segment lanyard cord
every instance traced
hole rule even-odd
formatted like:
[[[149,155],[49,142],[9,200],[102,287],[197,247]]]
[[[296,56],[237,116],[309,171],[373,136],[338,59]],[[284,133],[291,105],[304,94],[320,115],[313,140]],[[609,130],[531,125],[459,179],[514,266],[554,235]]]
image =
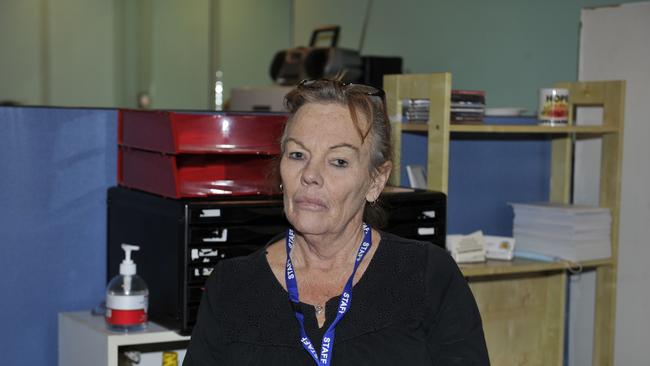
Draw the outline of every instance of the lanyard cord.
[[[307,335],[304,326],[304,315],[299,306],[299,296],[297,283],[295,274],[291,260],[290,253],[294,245],[295,235],[292,229],[287,229],[286,248],[287,257],[285,271],[285,278],[290,300],[294,311],[295,316],[299,324],[301,337],[300,342],[313,358],[317,365],[330,365],[335,333],[335,328],[338,323],[343,317],[350,307],[352,298],[352,294],[353,280],[358,267],[370,248],[372,243],[370,227],[363,223],[364,238],[357,252],[355,261],[352,273],[346,283],[340,298],[337,315],[332,323],[325,332],[322,339],[320,356],[317,354],[312,342]]]

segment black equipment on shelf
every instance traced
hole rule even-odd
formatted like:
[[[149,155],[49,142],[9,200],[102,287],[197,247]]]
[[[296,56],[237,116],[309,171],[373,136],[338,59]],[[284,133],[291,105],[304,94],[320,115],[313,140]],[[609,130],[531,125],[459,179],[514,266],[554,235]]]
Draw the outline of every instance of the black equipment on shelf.
[[[383,76],[387,74],[402,74],[402,57],[370,56],[361,56],[359,50],[337,47],[340,31],[340,26],[326,26],[314,30],[311,36],[309,47],[302,46],[278,51],[273,58],[269,71],[272,80],[278,85],[291,86],[296,84],[305,79],[333,78],[339,73],[343,75],[343,81],[371,85],[379,88],[383,87]],[[317,40],[322,37],[329,35],[330,43],[327,47],[317,46]]]

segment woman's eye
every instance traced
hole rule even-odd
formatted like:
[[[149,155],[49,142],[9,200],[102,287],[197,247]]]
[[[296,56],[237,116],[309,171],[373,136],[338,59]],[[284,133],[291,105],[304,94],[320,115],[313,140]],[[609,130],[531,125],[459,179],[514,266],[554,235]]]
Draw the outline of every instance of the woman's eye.
[[[332,162],[333,165],[337,167],[347,167],[349,163],[346,160],[342,159],[334,159]]]
[[[303,158],[304,156],[305,155],[301,152],[289,152],[288,155],[289,158],[292,159],[298,160]]]

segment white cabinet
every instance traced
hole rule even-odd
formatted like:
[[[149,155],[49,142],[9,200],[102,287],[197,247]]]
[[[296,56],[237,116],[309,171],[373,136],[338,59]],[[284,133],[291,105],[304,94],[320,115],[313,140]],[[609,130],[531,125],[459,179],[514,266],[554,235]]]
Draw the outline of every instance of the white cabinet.
[[[126,348],[135,349],[139,346],[148,350],[161,350],[184,348],[189,340],[189,336],[181,336],[176,333],[149,321],[147,329],[143,331],[130,333],[120,333],[109,331],[105,326],[104,318],[100,316],[94,316],[88,311],[60,313],[58,319],[58,365],[63,366],[86,366],[90,365],[105,366],[118,366],[118,353]],[[175,344],[168,342],[183,342]],[[183,359],[178,359],[180,365]]]

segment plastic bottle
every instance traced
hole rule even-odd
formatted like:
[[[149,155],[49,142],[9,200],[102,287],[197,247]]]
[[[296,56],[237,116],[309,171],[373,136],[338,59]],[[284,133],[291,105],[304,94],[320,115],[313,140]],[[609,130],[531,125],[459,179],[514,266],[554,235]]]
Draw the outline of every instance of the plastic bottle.
[[[148,298],[149,292],[146,283],[141,277],[136,274],[136,265],[131,258],[131,252],[139,250],[139,246],[123,244],[121,246],[125,253],[125,257],[120,266],[120,274],[112,279],[107,286],[106,297],[106,323],[109,330],[124,332],[142,330],[146,328],[147,322]]]
[[[223,109],[223,96],[224,92],[223,79],[223,72],[219,70],[215,72],[215,90],[214,88],[215,96],[215,110],[218,111],[222,111]]]

